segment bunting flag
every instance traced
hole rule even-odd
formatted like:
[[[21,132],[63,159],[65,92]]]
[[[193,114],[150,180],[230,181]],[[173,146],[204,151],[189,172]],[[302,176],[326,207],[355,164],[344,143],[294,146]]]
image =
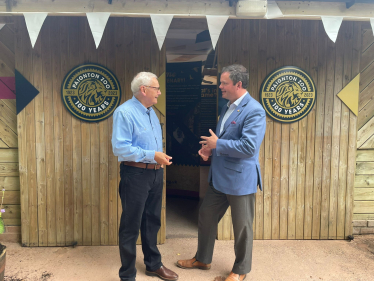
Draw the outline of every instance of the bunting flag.
[[[16,106],[17,114],[23,110],[39,93],[39,91],[22,75],[19,71],[15,70],[15,83],[17,96],[16,101]]]
[[[172,20],[173,19],[173,15],[165,14],[150,14],[151,19],[154,30],[159,47],[160,51],[161,50],[169,28]]]
[[[160,112],[163,116],[166,116],[166,76],[164,71],[158,79],[159,84],[160,88],[161,94],[157,99],[157,104],[154,105]]]
[[[30,37],[32,48],[34,48],[35,43],[37,40],[39,33],[44,22],[46,17],[47,17],[48,13],[24,13],[25,20],[28,32]]]
[[[326,32],[330,39],[335,43],[337,38],[340,27],[343,20],[343,17],[337,16],[321,16],[322,21]]]
[[[5,25],[5,23],[0,23],[0,31]]]
[[[219,36],[229,17],[230,16],[218,16],[206,15],[208,27],[212,43],[214,50],[219,38]]]
[[[371,28],[372,26],[373,36],[374,34],[374,18],[370,18]]]
[[[337,95],[346,106],[357,116],[358,116],[358,112],[359,94],[359,90],[360,74],[358,74],[355,78],[350,81]]]
[[[97,49],[101,41],[106,25],[111,13],[109,12],[92,12],[90,13],[86,13],[86,14],[91,31],[95,42],[96,48]]]
[[[270,19],[276,18],[283,17],[283,14],[279,7],[275,1],[268,1],[267,4],[267,12],[265,16],[265,18]]]

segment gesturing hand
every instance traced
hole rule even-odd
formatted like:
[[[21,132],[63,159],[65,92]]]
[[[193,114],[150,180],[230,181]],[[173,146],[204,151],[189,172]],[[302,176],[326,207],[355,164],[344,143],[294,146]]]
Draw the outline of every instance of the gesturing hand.
[[[169,161],[173,158],[172,157],[165,154],[166,153],[159,152],[155,152],[154,160],[159,164],[164,165],[162,164],[169,165],[173,163]]]
[[[207,161],[209,158],[211,154],[212,150],[207,147],[206,145],[202,145],[202,147],[198,152],[198,153],[202,158],[205,161]]]
[[[215,149],[218,138],[215,134],[210,128],[209,131],[211,135],[210,137],[202,136],[201,137],[203,140],[198,143],[208,146],[206,147],[210,149]]]

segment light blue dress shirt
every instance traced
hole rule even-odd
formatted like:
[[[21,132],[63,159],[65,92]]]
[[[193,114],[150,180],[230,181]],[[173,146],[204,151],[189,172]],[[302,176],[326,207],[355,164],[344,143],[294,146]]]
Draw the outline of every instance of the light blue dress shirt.
[[[228,108],[224,116],[223,117],[219,133],[217,134],[220,135],[223,130],[225,123],[230,116],[234,111],[243,99],[248,92],[247,92],[244,94],[233,103],[230,106],[230,101],[228,101],[227,106]]]
[[[157,163],[154,159],[155,151],[162,152],[162,132],[160,123],[158,118],[152,107],[148,109],[145,107],[133,96],[132,98],[121,105],[115,110],[113,117],[113,124],[112,145],[114,155],[118,156],[118,162],[125,161],[149,163]]]

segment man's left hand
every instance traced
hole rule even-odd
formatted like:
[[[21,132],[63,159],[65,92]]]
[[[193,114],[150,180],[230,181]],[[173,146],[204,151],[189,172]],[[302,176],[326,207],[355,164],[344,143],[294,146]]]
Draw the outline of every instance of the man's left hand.
[[[203,140],[198,143],[205,145],[210,149],[215,149],[218,138],[215,134],[210,128],[209,131],[211,135],[210,137],[202,136],[201,137]]]

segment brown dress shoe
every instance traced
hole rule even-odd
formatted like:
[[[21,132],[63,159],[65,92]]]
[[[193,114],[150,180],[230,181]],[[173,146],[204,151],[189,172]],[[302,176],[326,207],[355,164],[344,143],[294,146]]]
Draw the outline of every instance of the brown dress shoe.
[[[208,270],[211,268],[211,264],[205,264],[196,260],[196,258],[191,258],[193,259],[185,260],[179,260],[176,265],[181,268],[186,269],[197,269]]]
[[[227,278],[226,277],[225,281],[241,281],[245,279],[246,278],[246,274],[240,275],[236,274],[232,272],[231,272]]]
[[[152,272],[145,270],[146,275],[151,276],[155,276],[160,278],[163,280],[170,280],[175,281],[173,280],[178,280],[178,276],[176,273],[169,269],[164,266],[162,266],[157,270]]]

